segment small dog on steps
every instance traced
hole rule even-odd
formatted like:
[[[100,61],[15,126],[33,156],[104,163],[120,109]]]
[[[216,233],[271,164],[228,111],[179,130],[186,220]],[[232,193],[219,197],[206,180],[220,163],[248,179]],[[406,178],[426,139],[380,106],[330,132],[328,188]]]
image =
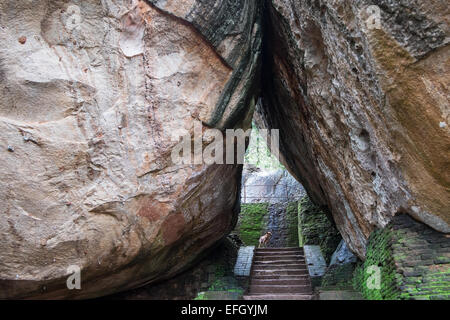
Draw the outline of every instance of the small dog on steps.
[[[272,235],[272,232],[269,231],[264,234],[266,235],[261,236],[259,240],[259,244],[258,248],[261,248],[261,246],[267,246],[268,242],[269,242]]]

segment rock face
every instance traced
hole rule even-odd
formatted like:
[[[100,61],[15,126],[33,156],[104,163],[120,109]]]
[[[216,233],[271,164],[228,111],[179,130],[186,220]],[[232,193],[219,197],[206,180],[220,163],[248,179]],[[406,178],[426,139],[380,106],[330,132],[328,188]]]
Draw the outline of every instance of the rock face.
[[[348,264],[349,263],[356,263],[357,259],[355,255],[349,250],[347,245],[344,240],[341,240],[341,241],[336,250],[333,254],[329,265],[331,266]]]
[[[449,116],[449,27],[448,2],[439,0],[365,1],[336,0],[328,1],[321,0],[307,1],[273,0],[267,2],[265,38],[262,106],[259,110],[262,120],[259,126],[280,129],[280,148],[285,164],[294,176],[300,180],[316,204],[327,206],[331,211],[338,228],[351,250],[364,258],[367,240],[373,228],[385,226],[395,214],[406,213],[440,232],[450,232]]]
[[[302,185],[285,170],[281,169],[267,171],[249,167],[248,165],[244,165],[244,168],[242,178],[241,201],[243,203],[275,203],[297,201],[301,199],[305,195],[305,191]]]
[[[0,140],[1,174],[0,197],[2,201],[0,228],[0,298],[88,298],[111,293],[172,276],[188,266],[199,254],[223,237],[231,229],[236,217],[240,187],[240,165],[175,165],[171,159],[171,151],[178,142],[171,134],[180,128],[192,131],[193,120],[200,120],[208,126],[221,129],[240,127],[248,129],[254,103],[258,97],[261,38],[260,8],[251,0],[225,1],[119,1],[6,1],[0,0],[0,43],[0,77]],[[71,264],[81,267],[81,290],[67,290],[66,282]]]

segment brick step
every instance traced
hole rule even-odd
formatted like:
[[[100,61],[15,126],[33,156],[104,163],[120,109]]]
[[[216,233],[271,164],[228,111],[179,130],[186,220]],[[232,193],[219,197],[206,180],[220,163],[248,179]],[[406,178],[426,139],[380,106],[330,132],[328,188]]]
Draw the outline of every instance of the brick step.
[[[283,260],[298,259],[305,260],[305,256],[303,255],[296,255],[290,254],[282,255],[276,254],[278,255],[259,254],[255,254],[254,257],[255,260],[272,260],[285,259]]]
[[[312,294],[312,290],[310,285],[251,285],[249,290],[249,294],[261,294],[280,293],[303,294]]]
[[[296,269],[298,270],[292,269],[287,269],[282,270],[276,269],[277,270],[269,269],[263,269],[261,270],[253,270],[251,275],[253,279],[253,277],[263,275],[269,275],[273,277],[275,276],[290,275],[308,275],[308,271],[305,269]]]
[[[261,295],[244,295],[243,298],[245,300],[313,300],[313,295],[295,294],[263,294]]]
[[[256,278],[252,279],[251,283],[249,284],[254,285],[310,285],[311,283],[309,279],[305,277],[298,279],[275,279],[271,278],[261,279]]]
[[[306,262],[302,260],[297,259],[294,259],[290,260],[254,260],[254,265],[259,265],[264,266],[276,264],[277,265],[283,264],[287,265],[298,264],[306,265]]]

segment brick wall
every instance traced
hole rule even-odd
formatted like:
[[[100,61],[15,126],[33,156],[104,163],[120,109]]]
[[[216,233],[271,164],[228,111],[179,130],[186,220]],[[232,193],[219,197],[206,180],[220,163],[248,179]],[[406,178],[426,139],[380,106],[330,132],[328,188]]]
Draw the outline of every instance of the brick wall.
[[[356,269],[353,280],[355,288],[362,292],[363,296],[368,299],[450,299],[450,237],[434,230],[404,214],[395,217],[391,223],[383,229],[374,231],[369,238],[365,262]],[[369,288],[366,281],[374,275],[373,270],[369,270],[369,266],[377,266],[381,272],[380,289]]]
[[[298,210],[298,237],[300,246],[309,245],[319,245],[326,262],[329,263],[332,255],[336,249],[342,238],[332,221],[327,216],[325,212],[318,206],[313,203],[307,195],[299,201]]]

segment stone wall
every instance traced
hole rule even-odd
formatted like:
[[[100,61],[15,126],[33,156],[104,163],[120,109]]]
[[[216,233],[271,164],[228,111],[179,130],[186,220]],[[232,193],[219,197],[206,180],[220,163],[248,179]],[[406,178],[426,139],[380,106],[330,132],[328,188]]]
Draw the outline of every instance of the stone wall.
[[[238,235],[244,245],[251,246],[258,246],[260,236],[264,234],[267,230],[272,232],[272,236],[267,245],[269,247],[294,247],[299,246],[298,233],[297,227],[298,223],[298,202],[293,201],[291,202],[285,202],[269,204],[270,203],[260,203],[242,204],[237,226],[234,233]]]
[[[326,272],[322,278],[321,287],[333,287],[339,289],[345,289],[352,288],[352,284],[353,274],[355,267],[355,263],[349,263],[341,265],[335,265],[328,267]]]
[[[239,215],[238,222],[234,232],[239,236],[244,245],[257,245],[259,238],[262,234],[267,224],[267,219],[269,203],[256,203],[254,204],[241,204],[241,211]]]
[[[450,299],[450,240],[447,236],[434,230],[404,214],[395,217],[393,221],[383,229],[379,229],[373,232],[369,238],[366,261],[356,269],[354,279],[354,286],[361,291],[365,298],[370,299]],[[367,281],[373,272],[368,269],[371,265],[380,267],[381,273],[380,289],[368,289]]]
[[[286,240],[286,246],[290,247],[294,247],[299,246],[298,227],[298,202],[289,202],[286,208],[286,223],[287,227],[286,234],[287,239]]]
[[[331,257],[342,238],[341,237],[333,222],[329,219],[324,211],[313,203],[308,196],[306,196],[300,200],[298,208],[298,230],[299,244],[300,246],[307,245],[320,245],[322,253],[327,263],[329,263]]]

